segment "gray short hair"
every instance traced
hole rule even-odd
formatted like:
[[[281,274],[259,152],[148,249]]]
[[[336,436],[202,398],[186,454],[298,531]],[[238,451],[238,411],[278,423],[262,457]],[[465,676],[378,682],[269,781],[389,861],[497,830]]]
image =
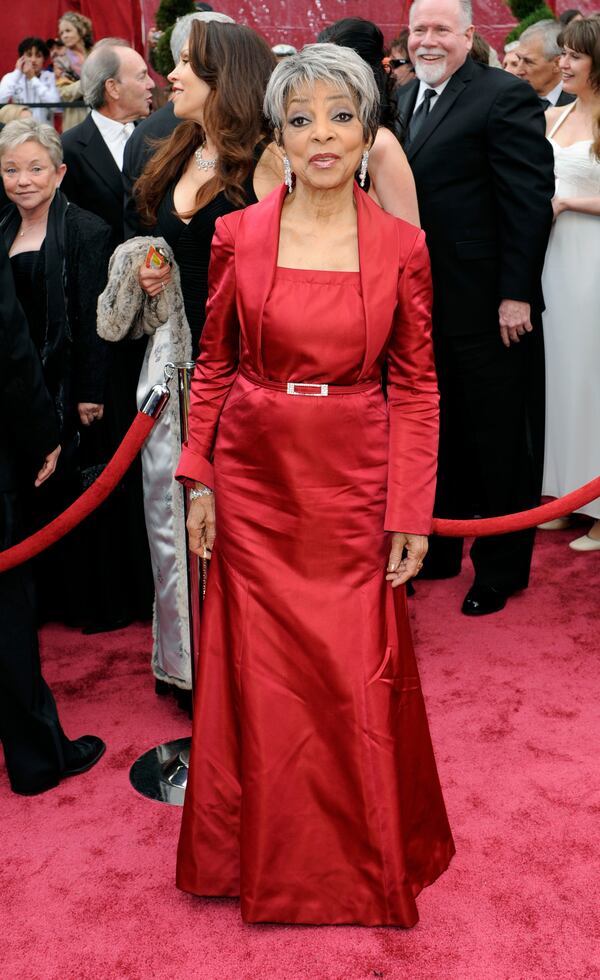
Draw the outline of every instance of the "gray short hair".
[[[235,23],[234,19],[223,13],[212,11],[204,11],[187,14],[178,18],[174,25],[169,43],[173,60],[177,64],[180,58],[181,51],[190,34],[192,22],[196,20],[203,22]]]
[[[560,23],[550,19],[535,22],[520,35],[519,42],[525,42],[537,39],[541,40],[543,53],[546,60],[550,61],[561,55],[562,50],[558,43],[558,36],[564,28]]]
[[[83,65],[81,76],[81,84],[84,102],[93,109],[98,110],[106,104],[106,97],[105,84],[110,79],[119,79],[120,63],[118,48],[130,48],[127,42],[119,38],[104,38],[96,45]]]
[[[355,51],[349,48],[329,43],[318,43],[305,46],[298,54],[290,56],[281,61],[274,70],[267,86],[264,102],[264,112],[275,130],[280,134],[284,126],[287,107],[292,95],[303,85],[314,86],[316,82],[323,82],[350,95],[356,103],[358,115],[366,138],[376,136],[379,117],[379,95],[372,69]]]
[[[7,151],[27,142],[36,142],[47,151],[56,170],[63,162],[63,151],[61,141],[54,127],[33,119],[19,119],[6,124],[0,133],[0,160]]]
[[[473,19],[472,0],[457,0],[457,4],[459,8],[461,19],[465,29],[473,24]],[[409,15],[409,25],[412,21],[413,11],[420,0],[414,0],[410,8]]]

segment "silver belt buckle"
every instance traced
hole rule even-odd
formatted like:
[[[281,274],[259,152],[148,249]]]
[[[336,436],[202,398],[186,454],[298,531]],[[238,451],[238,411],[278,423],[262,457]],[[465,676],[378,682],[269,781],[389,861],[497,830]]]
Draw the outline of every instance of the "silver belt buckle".
[[[328,396],[328,384],[301,383],[287,382],[287,394],[295,395],[299,395],[311,397],[324,397]],[[319,390],[307,391],[296,390],[300,388],[306,388],[317,389]]]

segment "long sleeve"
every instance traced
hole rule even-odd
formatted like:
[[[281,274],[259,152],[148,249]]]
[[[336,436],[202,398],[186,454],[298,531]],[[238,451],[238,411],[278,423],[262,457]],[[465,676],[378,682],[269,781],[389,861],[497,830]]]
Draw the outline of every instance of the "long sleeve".
[[[71,205],[67,214],[68,240],[67,250],[68,274],[68,294],[73,334],[74,374],[74,393],[76,402],[103,403],[111,353],[110,344],[97,334],[97,300],[106,285],[111,246],[111,230],[103,221],[95,216]]]
[[[192,379],[189,424],[189,438],[182,451],[176,477],[181,482],[200,482],[213,487],[213,475],[211,459],[220,413],[237,374],[239,360],[240,328],[236,306],[236,277],[233,239],[223,219],[219,219],[216,224],[212,245],[209,273],[209,295],[206,320],[203,330],[199,355]]]
[[[19,91],[23,86],[23,82],[25,77],[19,69],[17,69],[4,75],[0,82],[0,102],[5,102],[19,95]]]
[[[59,430],[52,402],[44,384],[40,360],[31,340],[26,319],[17,299],[9,261],[3,240],[0,236],[0,406],[1,430],[0,441],[4,442],[5,434],[13,452],[33,468],[40,468],[44,459],[59,444]]]
[[[516,85],[502,91],[496,99],[488,118],[488,151],[497,202],[500,265],[499,274],[499,297],[532,303],[537,301],[546,248],[552,222],[551,200],[554,194],[553,152],[544,132],[544,117],[538,98],[529,86]]]
[[[388,365],[388,402],[390,422],[388,477],[388,496],[385,523],[386,530],[428,535],[431,529],[436,479],[438,439],[439,401],[431,335],[432,286],[429,257],[423,232],[419,232],[399,278],[397,310],[387,355]]]

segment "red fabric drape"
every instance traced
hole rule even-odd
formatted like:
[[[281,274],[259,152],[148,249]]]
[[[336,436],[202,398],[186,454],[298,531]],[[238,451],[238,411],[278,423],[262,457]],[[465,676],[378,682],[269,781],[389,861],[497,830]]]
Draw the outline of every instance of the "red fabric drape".
[[[0,40],[0,74],[13,70],[17,57],[17,46],[20,40],[28,36],[39,36],[45,39],[56,36],[59,16],[68,9],[89,16],[93,23],[95,40],[107,36],[123,37],[143,54],[144,42],[142,34],[142,0],[116,0],[110,4],[102,0],[46,0],[42,3],[37,0],[19,0],[18,4],[2,4]],[[158,3],[153,0],[150,5],[146,0],[145,5],[156,9]]]
[[[271,44],[286,42],[299,46],[312,41],[325,25],[345,16],[362,16],[379,24],[389,41],[407,21],[410,0],[356,0],[266,0],[258,5],[246,0],[213,0],[213,7],[260,31]],[[55,35],[60,14],[68,9],[80,11],[93,19],[96,39],[107,35],[125,37],[143,54],[146,30],[152,25],[159,0],[65,0],[20,0],[12,4],[3,4],[0,37],[0,72],[4,73],[12,69],[16,60],[16,48],[19,40],[28,35],[39,35],[45,38]],[[474,0],[474,22],[483,35],[501,52],[504,38],[513,25],[514,20],[504,0]],[[582,0],[575,5],[584,12],[591,13],[598,5],[596,0]],[[559,12],[573,5],[572,0],[550,0],[550,6]]]

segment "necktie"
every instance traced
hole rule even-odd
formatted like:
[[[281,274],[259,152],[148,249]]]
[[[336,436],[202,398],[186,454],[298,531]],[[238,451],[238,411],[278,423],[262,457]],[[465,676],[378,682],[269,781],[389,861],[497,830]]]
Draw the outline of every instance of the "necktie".
[[[416,111],[413,115],[409,124],[408,132],[409,142],[413,142],[421,128],[430,110],[431,103],[431,99],[437,95],[436,91],[431,88],[425,90],[422,102]]]
[[[540,102],[544,111],[546,111],[552,104],[549,99],[545,98],[540,98]]]
[[[124,142],[126,142],[133,132],[135,128],[133,121],[123,125],[122,137]]]

